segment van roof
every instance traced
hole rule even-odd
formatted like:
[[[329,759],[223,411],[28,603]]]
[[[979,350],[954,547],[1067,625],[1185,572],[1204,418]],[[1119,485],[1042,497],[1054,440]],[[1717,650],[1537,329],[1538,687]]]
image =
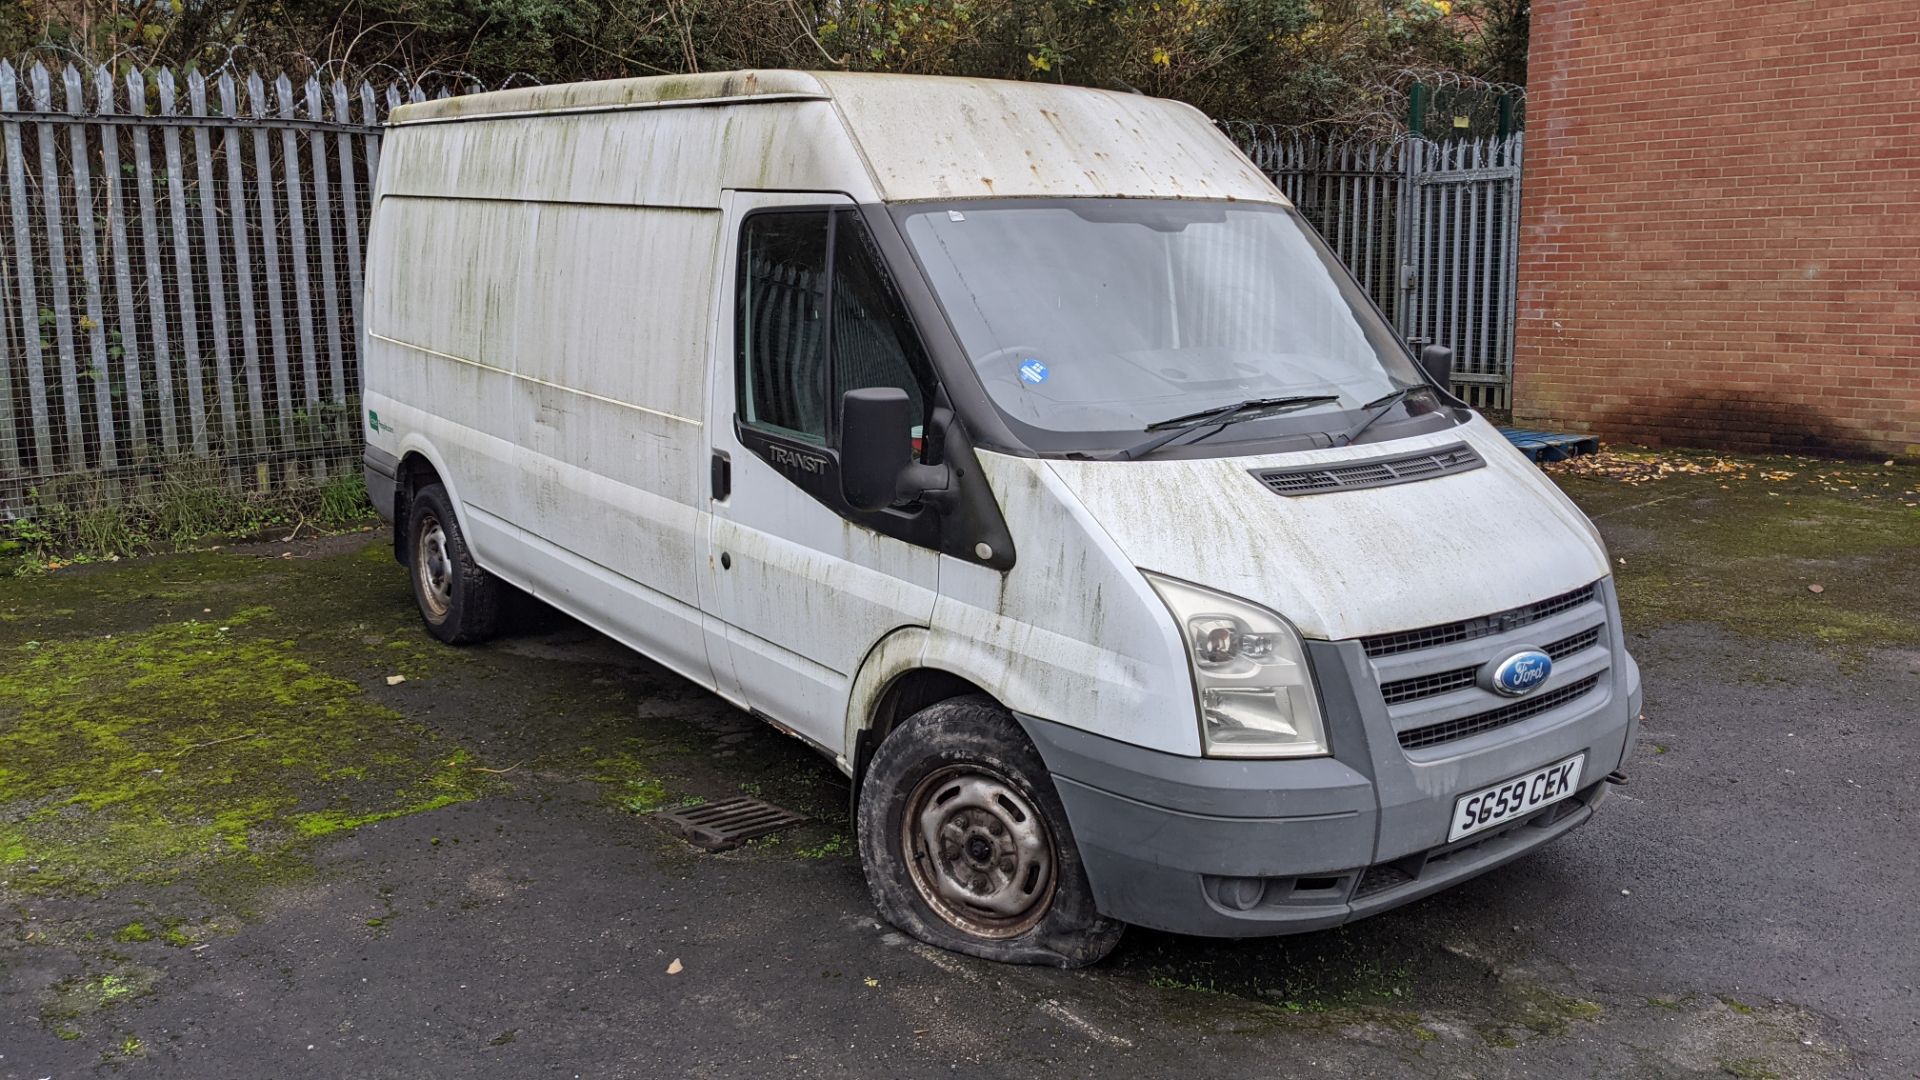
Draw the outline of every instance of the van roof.
[[[668,104],[701,104],[732,103],[751,98],[830,98],[829,93],[819,78],[809,72],[781,70],[741,71],[643,77],[522,87],[439,99],[404,105],[392,112],[390,122],[396,124],[493,116],[638,108]]]
[[[390,116],[393,126],[674,108],[830,103],[865,162],[881,197],[890,201],[1003,196],[1111,196],[1286,201],[1273,186],[1200,111],[1182,103],[1141,95],[1043,83],[933,76],[776,70],[749,70],[526,87],[404,105]]]

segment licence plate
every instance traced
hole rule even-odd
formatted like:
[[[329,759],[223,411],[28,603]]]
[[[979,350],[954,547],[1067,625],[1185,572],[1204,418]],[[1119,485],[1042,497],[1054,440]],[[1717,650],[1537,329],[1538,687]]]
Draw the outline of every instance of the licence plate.
[[[1456,802],[1448,838],[1449,843],[1569,797],[1577,790],[1585,757],[1583,753],[1532,772],[1518,776],[1460,797]]]

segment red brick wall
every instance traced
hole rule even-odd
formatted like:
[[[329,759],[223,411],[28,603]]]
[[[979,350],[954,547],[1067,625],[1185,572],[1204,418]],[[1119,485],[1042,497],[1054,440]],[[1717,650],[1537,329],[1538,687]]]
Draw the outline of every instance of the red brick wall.
[[[1534,0],[1523,190],[1515,390],[1515,421],[1645,443],[1920,456],[1920,3],[1915,0],[1743,3],[1726,0]]]

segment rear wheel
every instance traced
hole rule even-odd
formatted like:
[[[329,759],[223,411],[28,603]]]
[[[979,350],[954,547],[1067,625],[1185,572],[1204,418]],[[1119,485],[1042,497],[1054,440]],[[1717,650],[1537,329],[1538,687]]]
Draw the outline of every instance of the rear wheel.
[[[411,573],[416,601],[429,631],[447,644],[475,643],[492,636],[497,625],[500,594],[500,583],[473,561],[443,485],[431,484],[412,496],[407,530]]]
[[[1077,967],[1097,962],[1116,945],[1124,926],[1097,913],[1062,806],[1039,756],[1010,714],[988,698],[968,697],[937,703],[912,716],[882,742],[863,780],[858,821],[860,849],[868,883],[877,907],[890,923],[929,944],[998,961]]]

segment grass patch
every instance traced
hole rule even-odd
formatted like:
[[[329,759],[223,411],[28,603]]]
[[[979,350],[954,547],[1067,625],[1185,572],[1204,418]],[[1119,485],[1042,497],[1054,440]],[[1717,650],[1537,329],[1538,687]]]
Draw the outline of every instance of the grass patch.
[[[671,788],[656,768],[658,759],[676,754],[673,748],[659,746],[637,737],[616,735],[617,745],[613,747],[586,745],[579,747],[580,763],[574,767],[584,766],[585,778],[605,786],[604,802],[632,814],[648,814],[689,800]]]
[[[1773,640],[1814,641],[1847,649],[1920,643],[1920,610],[1910,600],[1920,588],[1920,468],[1791,458],[1632,452],[1606,454],[1553,467],[1555,479],[1608,535],[1624,618],[1631,629],[1680,622],[1713,622],[1743,634]]]
[[[16,645],[0,674],[0,876],[15,888],[92,892],[127,883],[158,883],[219,872],[257,877],[301,841],[475,797],[481,788],[465,754],[365,696],[357,684],[320,669],[296,652],[293,642],[251,632],[260,609],[230,614],[224,623],[193,620],[163,624],[138,633]]]
[[[819,843],[814,845],[798,848],[793,852],[799,858],[815,860],[849,855],[853,854],[854,848],[852,837],[844,832],[835,832]]]
[[[156,969],[135,965],[121,965],[110,971],[70,978],[55,984],[43,994],[39,1016],[42,1024],[64,1041],[83,1037],[77,1023],[153,993],[161,974]]]
[[[672,800],[663,782],[657,779],[646,778],[625,780],[615,797],[619,805],[630,813],[641,814],[651,813],[664,807]]]

